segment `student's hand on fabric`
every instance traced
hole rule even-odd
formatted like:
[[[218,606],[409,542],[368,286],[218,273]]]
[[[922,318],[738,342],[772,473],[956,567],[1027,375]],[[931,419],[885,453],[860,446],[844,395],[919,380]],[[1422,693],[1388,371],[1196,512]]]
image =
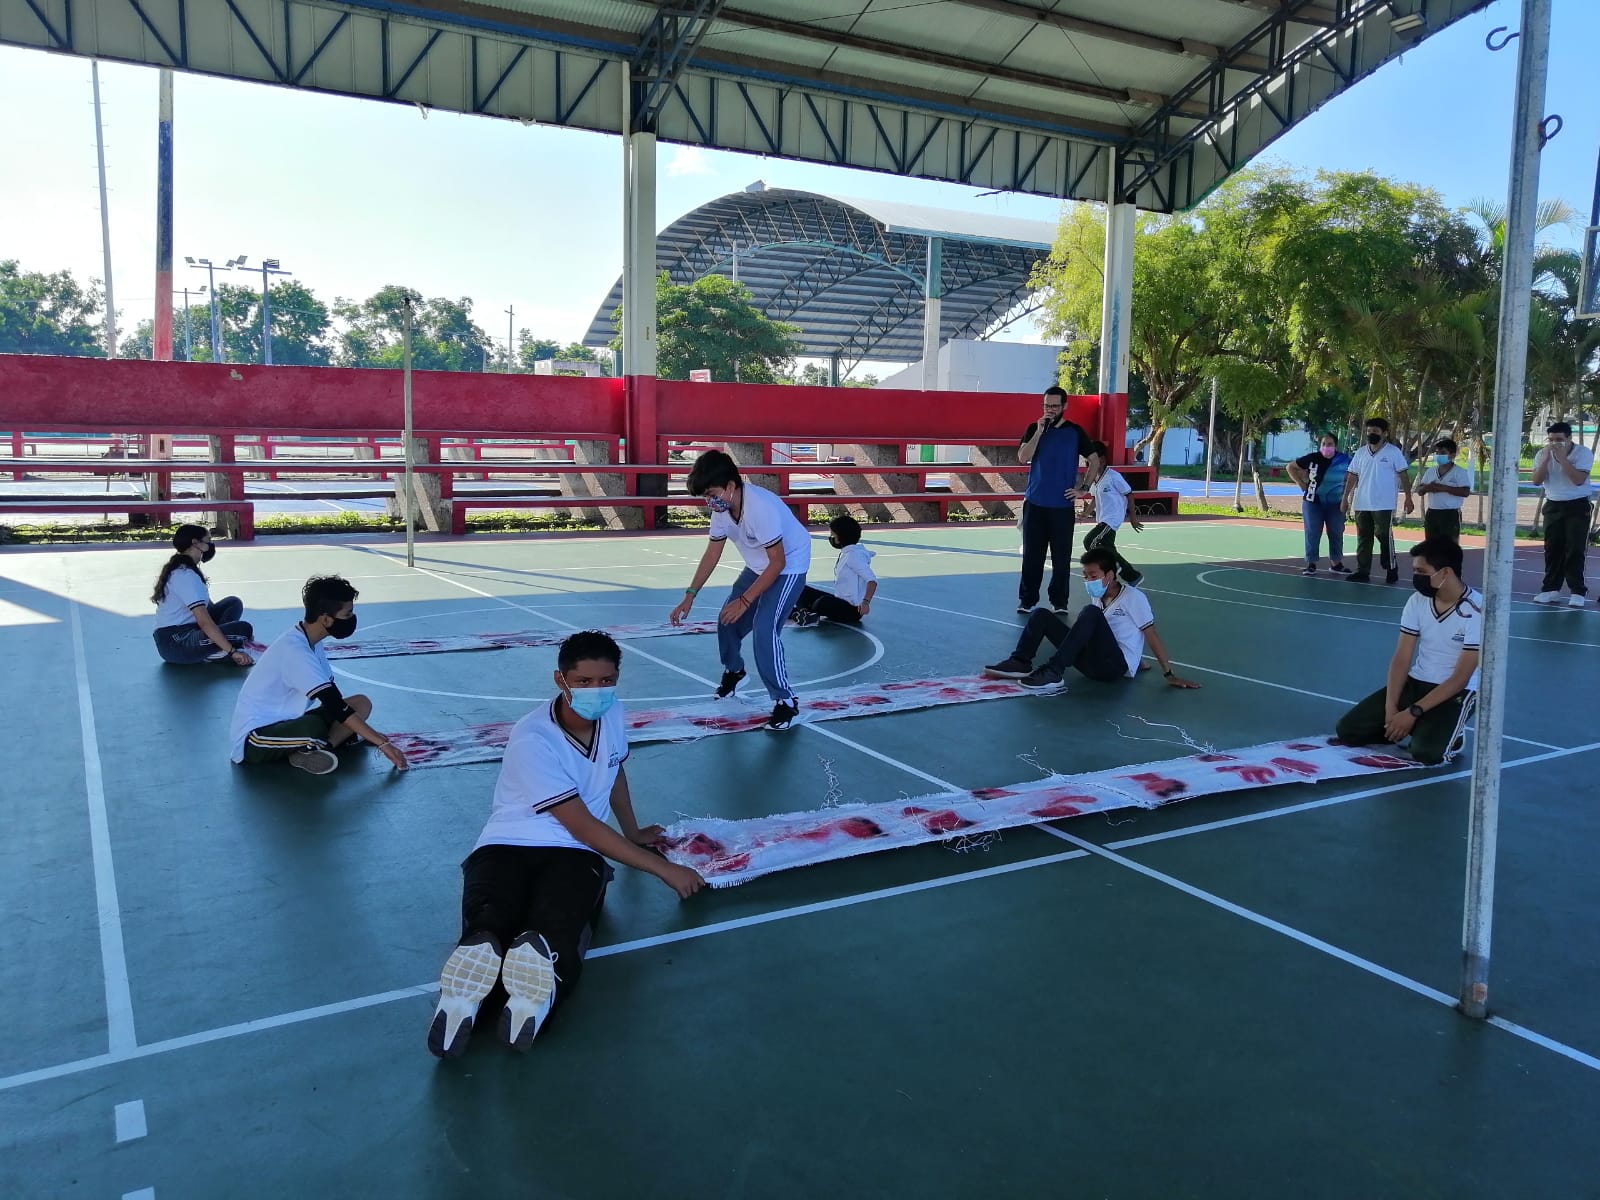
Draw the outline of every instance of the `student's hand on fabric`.
[[[666,862],[663,867],[659,876],[681,899],[686,899],[701,890],[706,885],[704,880],[695,870]]]
[[[640,828],[627,835],[628,840],[636,845],[647,847],[653,846],[665,832],[665,827],[657,823],[646,827]]]
[[[234,649],[229,656],[231,661],[235,666],[246,667],[253,666],[255,661],[249,653],[241,649]]]
[[[376,745],[380,752],[393,764],[396,769],[404,771],[409,769],[409,763],[403,753],[389,741],[385,740]]]
[[[674,607],[669,615],[670,623],[675,626],[680,625],[689,614],[693,601],[693,597],[685,596],[678,605]]]
[[[1385,727],[1385,736],[1389,742],[1397,742],[1410,735],[1415,725],[1415,720],[1408,710],[1395,713],[1387,717]]]
[[[745,596],[742,594],[725,604],[720,612],[719,619],[721,624],[732,624],[739,620],[751,606]]]
[[[1199,689],[1202,686],[1196,682],[1180,677],[1174,675],[1166,677],[1165,682],[1170,687],[1185,690]]]

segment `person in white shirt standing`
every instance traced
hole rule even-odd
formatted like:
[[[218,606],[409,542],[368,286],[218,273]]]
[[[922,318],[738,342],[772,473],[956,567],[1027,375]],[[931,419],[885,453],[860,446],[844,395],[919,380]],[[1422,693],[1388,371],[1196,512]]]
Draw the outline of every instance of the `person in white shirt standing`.
[[[322,643],[328,638],[347,639],[355,633],[358,622],[353,606],[359,592],[346,580],[337,576],[314,576],[303,587],[304,618],[268,647],[238,695],[230,726],[233,763],[256,764],[282,761],[313,775],[326,775],[338,769],[339,760],[332,750],[358,736],[375,747],[399,770],[409,766],[402,752],[367,722],[373,705],[365,695],[342,696]]]
[[[151,598],[157,607],[156,624],[153,635],[158,654],[165,662],[182,665],[225,660],[242,667],[252,666],[254,660],[243,647],[253,639],[253,626],[242,619],[243,601],[231,595],[213,603],[200,564],[210,562],[216,553],[210,531],[200,525],[184,524],[175,531],[172,543],[175,551],[162,568]]]
[[[861,528],[857,520],[846,513],[830,520],[829,544],[839,551],[834,570],[835,584],[831,594],[810,586],[804,586],[792,615],[798,627],[812,627],[825,618],[838,623],[859,624],[869,612],[879,582],[870,564],[875,553],[860,544]]]
[[[1378,542],[1380,564],[1385,568],[1387,584],[1398,582],[1398,566],[1392,531],[1394,512],[1399,495],[1404,492],[1404,512],[1408,517],[1415,509],[1408,471],[1409,465],[1402,451],[1388,440],[1389,424],[1383,417],[1372,417],[1364,424],[1366,444],[1355,452],[1347,468],[1344,496],[1345,507],[1355,520],[1357,532],[1357,570],[1345,578],[1351,582],[1370,583],[1373,542]]]
[[[1435,443],[1433,465],[1427,468],[1418,479],[1414,494],[1425,497],[1424,530],[1426,539],[1445,537],[1453,541],[1459,541],[1461,526],[1461,511],[1465,500],[1471,493],[1471,477],[1467,470],[1456,463],[1457,443],[1451,438],[1442,438]]]
[[[583,631],[569,636],[559,648],[554,679],[559,694],[516,722],[509,736],[488,819],[463,867],[461,934],[441,973],[438,1004],[429,1026],[426,1046],[437,1057],[456,1057],[465,1050],[483,1003],[496,991],[503,1002],[497,1024],[501,1042],[526,1052],[552,1013],[577,984],[612,871],[607,858],[656,876],[684,900],[705,886],[701,875],[648,849],[664,831],[659,825],[639,827],[623,765],[629,754],[624,709],[615,701],[622,651],[603,631]],[[616,817],[620,832],[605,822],[608,812]]]
[[[1122,556],[1115,543],[1116,534],[1125,520],[1135,532],[1142,532],[1143,526],[1137,519],[1127,520],[1131,488],[1122,474],[1109,466],[1109,451],[1103,442],[1095,442],[1087,457],[1094,476],[1087,488],[1070,488],[1066,494],[1071,499],[1089,498],[1098,523],[1085,535],[1083,550],[1103,548],[1114,554],[1119,580],[1135,587],[1142,582],[1143,574]]]
[[[1015,649],[1005,661],[984,668],[985,676],[1018,680],[1022,685],[1048,694],[1064,690],[1065,671],[1071,667],[1097,683],[1137,677],[1147,643],[1159,665],[1168,686],[1181,689],[1199,688],[1198,684],[1175,675],[1165,646],[1155,629],[1153,612],[1145,593],[1118,580],[1116,555],[1102,547],[1085,552],[1080,558],[1084,584],[1090,600],[1070,625],[1054,612],[1038,608],[1031,614]],[[1054,655],[1042,666],[1035,668],[1032,661],[1046,638],[1058,647]]]
[[[1409,599],[1401,615],[1401,631],[1388,668],[1385,686],[1358,702],[1339,719],[1336,730],[1339,741],[1353,746],[1408,740],[1411,757],[1430,766],[1446,759],[1458,734],[1464,695],[1474,687],[1480,656],[1483,595],[1465,585],[1461,577],[1463,553],[1458,543],[1446,538],[1425,539],[1412,549],[1413,585],[1417,593]]]
[[[1543,604],[1560,604],[1560,588],[1565,581],[1570,593],[1568,605],[1581,609],[1587,600],[1584,573],[1592,505],[1590,480],[1594,453],[1574,440],[1571,425],[1563,421],[1550,424],[1547,429],[1547,443],[1534,458],[1531,481],[1544,489],[1545,571],[1541,587],[1533,601]]]
[[[758,672],[775,706],[765,728],[787,731],[799,714],[798,700],[789,684],[781,635],[784,624],[805,587],[811,552],[810,535],[778,497],[763,487],[745,484],[730,455],[713,449],[698,456],[686,480],[691,495],[704,496],[711,513],[709,542],[682,601],[670,613],[671,622],[678,625],[688,616],[695,598],[719,562],[725,543],[732,538],[746,565],[734,583],[720,614],[718,639],[723,675],[715,693],[718,700],[732,696],[745,675],[741,644],[751,634]]]

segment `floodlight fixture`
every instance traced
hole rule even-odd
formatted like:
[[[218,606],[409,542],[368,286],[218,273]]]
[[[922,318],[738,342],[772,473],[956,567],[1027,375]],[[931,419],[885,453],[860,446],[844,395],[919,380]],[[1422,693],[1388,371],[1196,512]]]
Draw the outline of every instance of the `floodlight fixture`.
[[[1398,36],[1406,36],[1427,28],[1427,19],[1420,11],[1392,18],[1391,23],[1391,31]]]

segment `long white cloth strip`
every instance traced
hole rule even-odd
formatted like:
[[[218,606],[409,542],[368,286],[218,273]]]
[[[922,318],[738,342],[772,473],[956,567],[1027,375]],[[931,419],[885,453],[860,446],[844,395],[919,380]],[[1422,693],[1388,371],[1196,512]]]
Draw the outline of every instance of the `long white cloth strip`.
[[[844,804],[813,811],[735,820],[708,817],[681,821],[671,826],[658,846],[672,862],[695,869],[715,888],[732,887],[770,873],[889,849],[975,836],[1040,822],[1124,808],[1148,809],[1196,797],[1294,783],[1309,783],[1422,768],[1415,760],[1368,747],[1346,746],[1329,737],[1315,737],[1070,776],[1061,776],[977,791],[937,793],[885,802]]]
[[[371,639],[342,642],[330,640],[326,645],[327,656],[333,660],[552,646],[563,642],[573,631],[532,631],[454,635],[431,639]],[[595,626],[619,641],[668,636],[716,633],[716,621],[695,621],[675,626],[665,623],[604,626]]]
[[[976,677],[957,677],[864,685],[802,695],[800,722],[814,722],[1035,694],[1013,682]],[[768,721],[768,710],[737,700],[706,700],[668,708],[628,710],[629,743],[697,740],[704,737],[759,729]],[[496,761],[502,757],[512,723],[503,722],[423,733],[392,733],[388,735],[414,768]]]

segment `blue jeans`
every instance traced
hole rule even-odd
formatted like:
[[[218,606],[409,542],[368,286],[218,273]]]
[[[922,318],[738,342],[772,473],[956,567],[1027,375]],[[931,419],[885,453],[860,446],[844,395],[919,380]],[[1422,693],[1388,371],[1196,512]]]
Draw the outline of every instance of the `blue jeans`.
[[[217,647],[202,633],[197,624],[157,628],[153,634],[158,654],[167,663],[186,665],[204,662],[217,652]],[[242,600],[229,596],[206,606],[211,619],[236,650],[253,639],[253,627],[241,619],[243,610]]]
[[[1345,530],[1345,519],[1340,502],[1303,501],[1303,521],[1305,536],[1305,556],[1308,564],[1315,565],[1318,559],[1322,532],[1326,530],[1329,557],[1331,564],[1343,563],[1343,537]]]
[[[789,684],[781,635],[784,624],[806,585],[806,575],[802,574],[782,574],[736,621],[718,626],[719,651],[724,672],[744,671],[741,643],[752,632],[757,671],[774,703],[794,700],[794,694]],[[757,578],[757,573],[747,567],[740,574],[729,593],[729,601],[741,596]]]

